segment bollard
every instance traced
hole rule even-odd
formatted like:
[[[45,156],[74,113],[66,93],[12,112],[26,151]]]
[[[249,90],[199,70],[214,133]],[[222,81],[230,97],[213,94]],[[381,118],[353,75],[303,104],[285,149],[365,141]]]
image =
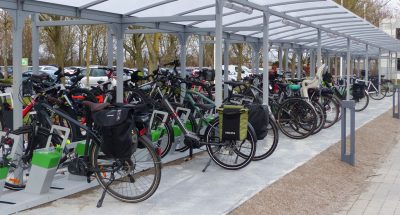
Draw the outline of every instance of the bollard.
[[[393,102],[393,118],[395,118],[400,119],[400,85],[394,85]],[[396,94],[397,96],[397,104],[396,101]],[[396,109],[396,104],[397,106],[397,112]]]
[[[343,113],[341,121],[341,160],[349,164],[354,166],[355,164],[355,102],[351,100],[345,100],[347,101],[342,101],[342,113]],[[346,133],[347,126],[346,122],[347,118],[347,110],[350,110],[350,151],[351,152],[347,153],[346,148],[347,144]]]

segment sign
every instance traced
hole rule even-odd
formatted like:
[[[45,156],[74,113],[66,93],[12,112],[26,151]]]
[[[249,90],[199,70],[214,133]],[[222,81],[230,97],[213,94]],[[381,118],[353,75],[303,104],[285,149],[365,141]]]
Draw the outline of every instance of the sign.
[[[22,66],[28,66],[28,62],[29,62],[28,58],[22,58]]]

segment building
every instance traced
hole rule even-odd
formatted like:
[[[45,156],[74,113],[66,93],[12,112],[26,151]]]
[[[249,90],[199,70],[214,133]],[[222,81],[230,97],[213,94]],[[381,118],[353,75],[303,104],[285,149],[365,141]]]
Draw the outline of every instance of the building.
[[[392,53],[391,69],[387,69],[390,68],[390,60],[388,60],[388,53],[386,53],[382,55],[383,58],[380,66],[381,74],[385,75],[387,74],[393,78],[395,78],[400,79],[400,53]],[[388,34],[394,38],[398,39],[399,44],[400,42],[400,18],[386,18],[388,19],[383,19],[380,23],[380,29]]]

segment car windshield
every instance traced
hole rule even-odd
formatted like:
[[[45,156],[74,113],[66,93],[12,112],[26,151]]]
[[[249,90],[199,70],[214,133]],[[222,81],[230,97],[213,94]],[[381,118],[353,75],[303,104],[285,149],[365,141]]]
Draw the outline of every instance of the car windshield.
[[[96,77],[107,76],[106,74],[106,70],[104,69],[93,68],[92,70],[91,68],[91,76]]]

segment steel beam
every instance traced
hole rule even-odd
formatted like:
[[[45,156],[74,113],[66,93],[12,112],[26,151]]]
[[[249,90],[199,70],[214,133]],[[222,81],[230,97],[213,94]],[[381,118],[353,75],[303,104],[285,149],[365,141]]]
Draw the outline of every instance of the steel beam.
[[[112,26],[110,23],[107,27],[107,52],[108,50],[107,59],[107,65],[108,67],[112,67],[113,65],[113,57],[114,59],[113,52],[113,48],[114,50],[113,43],[113,31]]]
[[[129,16],[133,14],[138,13],[142,11],[143,11],[156,7],[166,4],[176,1],[178,0],[161,0],[163,1],[159,1],[155,3],[147,5],[147,6],[140,8],[130,11],[124,14],[124,16]]]
[[[346,59],[347,64],[346,77],[347,85],[346,90],[347,88],[346,99],[346,100],[350,101],[350,82],[351,60],[351,42],[350,38],[347,38],[347,61]]]
[[[122,18],[122,23],[125,24],[129,24],[138,22],[143,23],[149,23],[168,22],[177,22],[196,21],[206,21],[215,20],[215,16],[213,15],[189,15],[185,16],[170,16],[150,17],[126,17]]]
[[[317,32],[318,39],[317,54],[317,63],[316,65],[318,69],[322,66],[322,62],[321,64],[322,58],[322,52],[321,37],[321,31],[322,30],[318,29],[318,34]]]
[[[123,103],[123,76],[124,50],[123,46],[124,40],[124,33],[123,28],[121,24],[114,24],[114,32],[116,36],[117,45],[116,58],[117,78],[116,95],[116,99],[117,103]]]
[[[203,68],[204,64],[204,42],[203,44],[204,39],[203,36],[200,35],[198,36],[199,40],[199,51],[198,62],[199,60],[198,64],[200,65],[198,65],[200,70]]]
[[[215,52],[214,56],[215,60],[215,64],[214,65],[216,74],[215,75],[215,101],[216,107],[217,107],[221,106],[222,102],[222,55],[223,33],[223,11],[225,0],[214,0],[216,1],[216,5],[215,10],[216,8],[215,19],[215,39],[216,41],[214,46],[215,48]]]
[[[364,65],[365,71],[365,81],[368,81],[369,65],[369,56],[367,55],[369,55],[368,51],[369,52],[368,48],[369,49],[368,43],[367,45],[366,43],[365,59]]]
[[[229,47],[230,45],[226,39],[224,42],[224,51],[223,55],[224,59],[224,75],[223,73],[224,78],[224,82],[226,82],[228,81],[229,73]],[[228,96],[229,92],[228,87],[230,85],[225,84],[223,86],[224,92],[223,94],[225,100]]]
[[[38,20],[39,22],[38,15],[39,14],[33,14],[31,15],[32,23],[32,33],[31,31],[32,39],[32,48],[31,52],[32,62],[32,69],[33,73],[37,73],[39,70],[39,54],[40,40],[39,27],[37,26]]]
[[[263,105],[268,106],[269,92],[269,22],[270,14],[267,12],[263,12],[263,39],[262,37],[263,45],[263,54],[262,56],[263,62]]]
[[[297,78],[300,79],[301,79],[302,73],[302,57],[303,53],[302,49],[298,49],[297,52],[298,52],[297,55],[298,55],[297,58]]]

